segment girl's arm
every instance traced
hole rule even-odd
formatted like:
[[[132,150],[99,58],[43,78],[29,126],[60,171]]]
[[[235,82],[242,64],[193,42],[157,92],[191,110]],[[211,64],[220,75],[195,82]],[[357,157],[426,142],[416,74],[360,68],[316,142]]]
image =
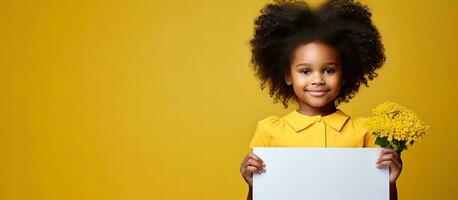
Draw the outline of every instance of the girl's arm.
[[[386,148],[384,149],[383,149],[378,160],[377,161],[377,167],[389,167],[389,171],[390,193],[390,200],[397,200],[398,198],[397,192],[396,181],[400,174],[402,170],[402,160],[400,156],[400,152],[398,152],[395,150],[390,148]]]
[[[395,181],[394,183],[390,183],[390,200],[398,200],[397,190],[396,183]]]
[[[247,200],[252,200],[252,187],[250,184],[249,188],[248,197],[247,195]]]

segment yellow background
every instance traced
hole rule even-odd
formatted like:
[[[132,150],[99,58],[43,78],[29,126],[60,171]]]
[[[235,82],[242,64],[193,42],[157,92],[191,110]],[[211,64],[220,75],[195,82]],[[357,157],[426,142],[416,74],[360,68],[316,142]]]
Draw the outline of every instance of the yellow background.
[[[107,1],[56,1],[46,0],[36,1],[2,0],[0,4],[0,199],[10,200],[23,199],[43,200],[64,199],[211,199],[232,200],[245,198],[247,187],[239,173],[239,164],[246,153],[257,121],[271,114],[283,115],[296,107],[284,110],[281,104],[273,104],[266,91],[262,91],[248,64],[250,58],[248,42],[252,35],[253,21],[266,1],[262,0],[216,1],[212,0],[166,1]],[[458,123],[456,119],[458,111],[456,104],[457,92],[458,2],[449,0],[435,1],[391,1],[365,1],[373,12],[373,20],[381,32],[386,51],[387,61],[376,80],[370,83],[370,88],[363,88],[351,102],[341,106],[342,111],[354,116],[368,116],[371,108],[384,101],[397,102],[417,112],[431,127],[430,135],[403,154],[404,168],[398,181],[399,199],[456,199]]]

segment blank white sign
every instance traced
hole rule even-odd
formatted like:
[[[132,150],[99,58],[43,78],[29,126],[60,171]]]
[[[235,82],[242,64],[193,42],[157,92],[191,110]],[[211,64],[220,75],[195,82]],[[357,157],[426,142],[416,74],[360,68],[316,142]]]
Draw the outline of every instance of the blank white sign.
[[[266,166],[266,172],[261,174],[254,173],[253,178],[253,200],[389,200],[389,167],[379,168],[376,167],[376,161],[382,148],[290,148],[254,147],[253,152],[263,160]]]

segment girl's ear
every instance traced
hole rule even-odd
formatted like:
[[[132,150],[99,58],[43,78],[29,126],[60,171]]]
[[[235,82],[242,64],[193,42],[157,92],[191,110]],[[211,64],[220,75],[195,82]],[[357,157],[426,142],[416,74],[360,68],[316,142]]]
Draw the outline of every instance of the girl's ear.
[[[287,85],[292,85],[292,78],[290,73],[288,71],[285,75],[285,81]]]

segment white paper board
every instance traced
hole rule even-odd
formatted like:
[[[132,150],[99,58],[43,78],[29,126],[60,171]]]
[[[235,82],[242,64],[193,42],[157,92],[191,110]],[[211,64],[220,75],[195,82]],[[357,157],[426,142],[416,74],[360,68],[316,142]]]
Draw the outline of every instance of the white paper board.
[[[253,178],[253,200],[389,200],[389,171],[388,167],[380,168],[376,168],[376,161],[382,148],[294,148],[254,147],[253,152],[261,158],[266,165],[266,172],[261,174],[254,173]]]

